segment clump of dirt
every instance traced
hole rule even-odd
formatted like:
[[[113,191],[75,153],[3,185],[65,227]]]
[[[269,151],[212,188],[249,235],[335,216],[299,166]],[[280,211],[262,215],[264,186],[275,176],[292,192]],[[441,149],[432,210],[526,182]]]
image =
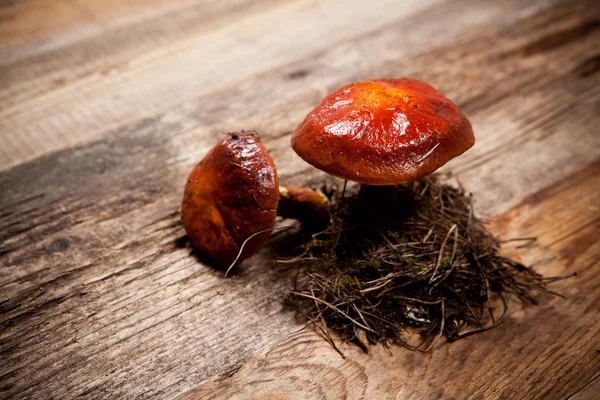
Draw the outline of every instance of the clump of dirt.
[[[539,294],[549,292],[547,284],[563,277],[545,278],[529,267],[500,255],[500,241],[487,230],[483,221],[474,215],[471,198],[462,189],[443,184],[434,176],[405,185],[383,188],[363,187],[360,193],[343,197],[334,208],[331,224],[325,230],[313,235],[302,245],[298,256],[285,262],[308,265],[294,282],[294,289],[289,299],[335,347],[330,330],[337,331],[345,340],[354,340],[366,350],[370,343],[398,344],[419,351],[428,351],[443,336],[452,341],[493,328],[498,325],[506,311],[509,296],[514,296],[526,303],[537,304]],[[414,342],[415,333],[419,340]]]

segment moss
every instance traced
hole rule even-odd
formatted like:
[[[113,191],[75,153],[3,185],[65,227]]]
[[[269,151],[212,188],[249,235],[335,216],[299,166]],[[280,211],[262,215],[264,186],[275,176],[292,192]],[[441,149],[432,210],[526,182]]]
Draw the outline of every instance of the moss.
[[[503,298],[515,296],[526,302],[535,303],[539,294],[546,291],[546,279],[529,267],[501,256],[499,242],[473,213],[471,199],[460,189],[441,184],[434,176],[408,185],[382,189],[394,191],[393,196],[369,196],[369,202],[382,201],[365,207],[360,194],[347,196],[333,206],[336,211],[329,227],[305,243],[305,253],[310,254],[308,262],[299,258],[298,263],[310,264],[302,287],[296,282],[292,298],[310,299],[309,303],[296,302],[300,310],[313,321],[322,321],[321,331],[335,330],[346,339],[354,338],[357,331],[364,332],[370,342],[396,343],[420,351],[428,350],[444,334],[450,341],[489,329],[498,323],[503,313]],[[411,346],[403,339],[406,330],[416,331],[424,337],[421,345]],[[394,198],[395,204],[382,203]]]

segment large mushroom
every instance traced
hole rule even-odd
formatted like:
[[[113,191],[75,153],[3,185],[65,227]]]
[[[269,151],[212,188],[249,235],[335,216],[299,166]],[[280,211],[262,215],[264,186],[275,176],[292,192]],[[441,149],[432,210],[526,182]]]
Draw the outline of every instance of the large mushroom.
[[[302,188],[290,188],[280,187],[275,165],[272,158],[255,133],[244,131],[227,134],[192,170],[186,183],[182,205],[182,220],[191,244],[213,263],[218,266],[229,266],[235,261],[241,261],[255,254],[268,239],[277,215],[302,220],[306,222],[321,223],[328,221],[330,216],[327,198],[322,193]]]
[[[451,159],[463,153],[473,145],[475,140],[470,122],[454,103],[427,83],[414,79],[381,79],[350,84],[343,87],[327,96],[305,119],[297,128],[292,137],[292,146],[295,152],[308,163],[332,175],[366,185],[396,185],[412,181],[432,173]]]

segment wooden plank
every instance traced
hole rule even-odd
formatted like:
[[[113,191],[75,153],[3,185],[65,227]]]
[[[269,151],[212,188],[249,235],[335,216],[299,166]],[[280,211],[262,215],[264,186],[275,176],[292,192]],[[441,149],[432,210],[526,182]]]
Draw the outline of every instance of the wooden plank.
[[[258,256],[244,264],[231,279],[199,263],[180,242],[183,235],[177,209],[188,170],[227,129],[257,128],[274,156],[285,184],[319,184],[324,177],[290,153],[289,132],[324,93],[348,81],[376,76],[412,75],[431,81],[464,107],[474,122],[479,142],[475,148],[448,167],[460,171],[464,184],[475,192],[479,208],[494,216],[594,161],[600,145],[594,117],[599,95],[598,74],[590,66],[598,49],[597,30],[587,32],[577,27],[593,26],[597,13],[587,12],[590,2],[536,3],[524,13],[515,2],[503,8],[492,2],[450,1],[369,33],[343,41],[319,53],[253,76],[247,81],[166,108],[146,118],[107,130],[98,141],[50,155],[0,173],[0,380],[1,396],[33,396],[43,392],[58,397],[132,397],[139,396],[170,397],[229,373],[248,355],[299,328],[298,323],[269,298],[279,299],[288,289],[293,272],[274,263],[279,242],[275,241]],[[558,43],[552,38],[565,32],[579,32]],[[552,110],[561,108],[566,97],[571,107],[556,114]],[[492,338],[506,344],[499,335]]]
[[[51,83],[52,88],[41,93],[27,93],[24,98],[10,96],[0,111],[0,131],[10,132],[12,139],[4,150],[2,159],[7,160],[2,167],[61,148],[61,144],[71,145],[102,135],[109,128],[124,124],[226,86],[239,84],[253,76],[327,49],[336,43],[376,30],[435,4],[438,0],[409,0],[400,8],[394,0],[383,0],[368,4],[359,0],[348,1],[342,8],[335,0],[325,0],[317,3],[297,1],[281,3],[260,13],[249,13],[229,24],[207,32],[198,31],[192,35],[111,64],[106,68],[82,75],[68,76],[64,79],[55,76]],[[37,150],[40,136],[44,138],[42,149]],[[83,46],[82,51],[91,51]]]
[[[571,400],[595,400],[600,392],[600,375],[597,376],[591,381],[585,385],[582,389],[571,395],[568,399]]]
[[[2,21],[0,28],[0,47],[3,51],[2,63],[24,57],[29,54],[45,51],[93,36],[103,35],[107,30],[121,27],[134,19],[138,21],[191,4],[189,0],[168,1],[164,0],[131,0],[124,2],[116,0],[106,0],[101,3],[90,0],[56,0],[50,3],[42,0],[26,0],[17,2],[7,1],[0,2],[0,17]]]
[[[46,93],[94,74],[100,78],[116,70],[126,68],[130,60],[178,41],[213,31],[253,15],[277,6],[277,1],[250,2],[246,0],[231,0],[216,2],[194,2],[180,0],[176,2],[141,1],[114,2],[115,4],[100,3],[94,2],[85,6],[94,10],[82,14],[83,21],[72,15],[57,33],[55,37],[43,32],[43,46],[25,36],[24,43],[9,46],[10,26],[4,28],[9,32],[4,36],[0,36],[0,46],[3,50],[0,59],[2,84],[0,88],[0,109],[8,108],[20,102]],[[50,19],[35,18],[35,23],[28,23],[23,17],[12,16],[17,23],[14,28],[40,29],[39,25],[45,22],[55,23]],[[95,29],[91,34],[83,34],[78,27],[82,26],[90,29],[101,24],[85,24],[91,15],[94,21],[101,21],[102,29]],[[44,8],[29,0],[27,10],[34,14]],[[23,5],[19,3],[7,9],[14,12]],[[67,10],[78,9],[67,5]],[[55,7],[62,3],[54,2]],[[62,36],[68,36],[68,41]]]
[[[181,0],[176,2],[117,2],[109,4],[93,2],[85,7],[89,12],[75,15],[69,14],[68,23],[61,31],[47,38],[43,23],[49,20],[48,24],[54,27],[52,19],[42,17],[52,13],[34,2],[17,3],[3,10],[19,23],[6,26],[7,36],[0,35],[1,62],[0,69],[0,110],[10,109],[19,104],[62,91],[69,87],[76,91],[83,79],[101,81],[118,70],[127,68],[130,61],[180,40],[207,33],[231,24],[277,5],[277,1],[251,2],[244,0],[232,0],[216,2],[190,2]],[[95,137],[93,132],[83,129],[65,134],[60,116],[56,116],[61,131],[48,134],[47,127],[35,130],[28,135],[23,135],[8,126],[0,134],[4,145],[0,150],[0,169]],[[43,33],[43,46],[25,35],[26,42],[17,47],[5,43],[12,36],[19,36],[19,27],[28,27],[32,30],[40,29]],[[96,29],[99,23],[84,25],[91,15],[94,21],[102,20],[102,29]],[[43,99],[38,113],[46,116],[49,112]],[[69,10],[74,9],[70,5],[55,2],[53,6]],[[54,111],[61,115],[66,109],[61,108]],[[10,114],[4,117],[10,126]],[[79,27],[83,27],[89,32],[84,34]],[[113,93],[117,98],[121,89]],[[26,16],[20,16],[24,7]],[[171,71],[162,71],[166,76]],[[188,68],[198,68],[192,64]],[[111,107],[112,99],[107,107]]]
[[[538,270],[548,275],[577,272],[577,278],[554,284],[552,288],[565,295],[567,299],[547,298],[543,306],[522,308],[515,304],[505,323],[491,331],[450,344],[437,344],[431,353],[422,354],[395,347],[386,350],[381,346],[373,346],[367,355],[355,344],[342,344],[345,360],[314,332],[308,331],[289,335],[262,349],[229,378],[202,386],[183,395],[180,399],[209,399],[280,398],[300,399],[453,398],[568,398],[594,398],[594,382],[600,373],[600,359],[597,354],[600,344],[600,326],[596,323],[600,317],[600,279],[596,272],[600,262],[599,223],[600,195],[597,189],[600,182],[600,160],[561,182],[528,198],[500,218],[493,230],[517,236],[539,236],[535,251],[537,257],[556,257],[556,261],[540,264]],[[532,251],[521,249],[517,251],[527,259]],[[557,227],[569,232],[566,236],[555,231]]]

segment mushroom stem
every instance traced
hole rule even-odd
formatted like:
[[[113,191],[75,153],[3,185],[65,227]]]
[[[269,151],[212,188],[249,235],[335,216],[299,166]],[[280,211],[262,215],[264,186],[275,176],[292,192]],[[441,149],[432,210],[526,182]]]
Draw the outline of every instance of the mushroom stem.
[[[287,218],[296,219],[308,224],[315,225],[322,225],[328,223],[331,217],[329,206],[329,202],[327,198],[323,193],[305,188],[289,187],[280,186],[279,189],[280,196],[277,211],[277,215]]]

